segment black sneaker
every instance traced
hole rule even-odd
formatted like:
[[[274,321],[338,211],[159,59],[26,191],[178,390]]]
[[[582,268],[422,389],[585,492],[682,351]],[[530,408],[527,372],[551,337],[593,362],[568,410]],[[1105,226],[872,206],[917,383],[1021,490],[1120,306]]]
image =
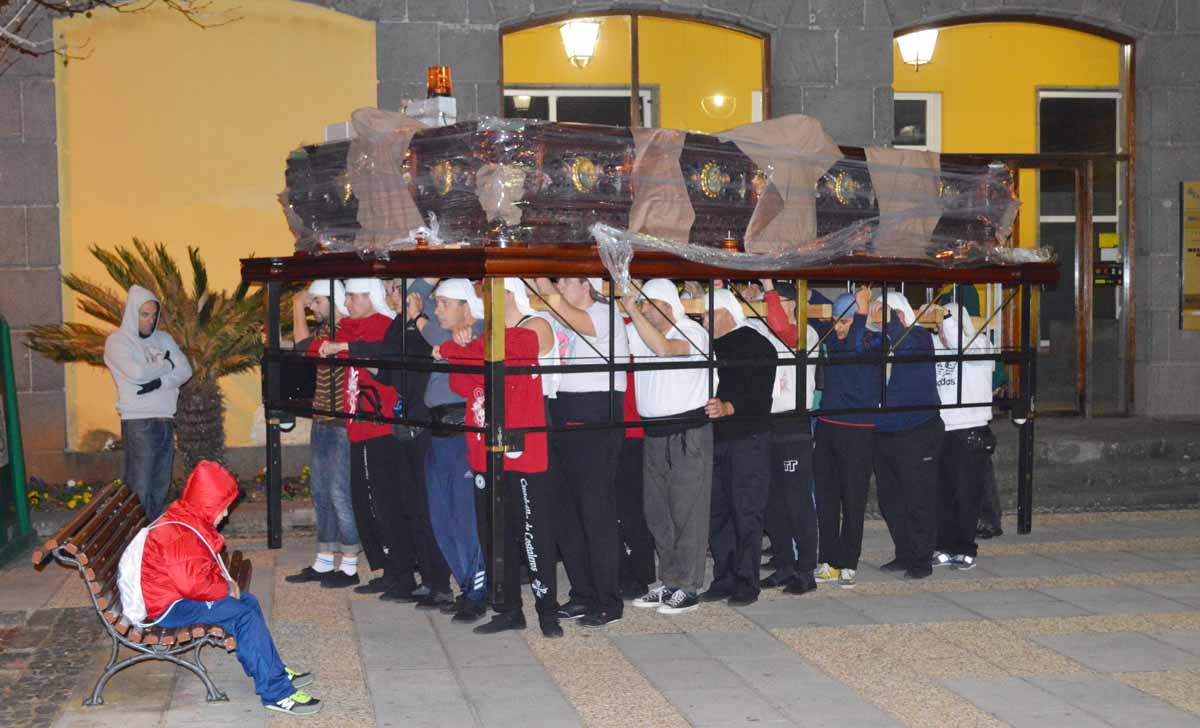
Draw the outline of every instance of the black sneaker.
[[[629,582],[620,587],[621,597],[626,600],[631,600],[642,596],[647,593],[649,587],[645,584],[636,582]]]
[[[782,591],[786,594],[795,595],[801,595],[817,590],[817,584],[814,578],[804,579],[801,575],[797,575],[789,583],[785,585]]]
[[[345,588],[359,584],[359,578],[357,574],[351,575],[344,572],[339,569],[326,575],[321,581],[322,588]]]
[[[986,540],[1003,535],[1003,531],[1001,527],[988,524],[981,523],[977,525],[976,534],[977,538]]]
[[[446,614],[456,614],[462,607],[465,603],[466,599],[464,594],[460,594],[448,603],[442,603],[438,608],[441,613]]]
[[[333,572],[320,572],[316,571],[310,566],[303,568],[300,572],[286,576],[284,580],[288,583],[296,584],[316,582],[321,581],[328,575]]]
[[[603,626],[621,621],[623,613],[609,610],[602,610],[585,615],[579,621],[580,626],[593,627],[598,627]]]
[[[401,603],[416,603],[421,597],[418,595],[414,594],[413,590],[405,587],[395,586],[380,594],[380,600]]]
[[[733,596],[733,592],[728,590],[711,587],[709,589],[701,593],[697,599],[701,602],[713,602],[726,600]]]
[[[785,586],[795,577],[784,575],[777,571],[759,581],[759,586],[764,589],[777,588]]]
[[[744,593],[736,593],[728,598],[727,604],[732,607],[745,607],[758,601],[758,594],[746,592]]]
[[[454,615],[451,621],[461,623],[472,623],[482,618],[486,614],[487,608],[485,600],[472,600],[468,599],[464,601],[463,606]]]
[[[700,604],[696,596],[682,590],[676,590],[672,595],[663,602],[656,611],[660,614],[669,615],[675,615],[697,610]]]
[[[557,618],[564,620],[571,620],[581,618],[587,615],[590,611],[588,607],[581,602],[570,600],[557,609]]]
[[[564,637],[564,632],[556,615],[543,615],[539,617],[539,625],[544,638],[553,639]]]
[[[894,559],[886,563],[879,567],[880,571],[891,573],[897,573],[906,571],[908,569],[908,565],[898,559]]]
[[[497,614],[487,623],[477,626],[472,630],[475,634],[488,635],[513,630],[524,630],[527,626],[525,617],[520,608],[510,611]]]
[[[447,592],[431,592],[417,601],[414,606],[419,610],[432,610],[436,609],[440,610],[446,604],[453,605],[455,600],[451,594]]]
[[[366,583],[353,588],[354,592],[360,594],[381,594],[391,589],[393,585],[386,577],[374,577]]]
[[[321,711],[322,706],[321,701],[300,690],[297,690],[290,695],[274,703],[263,705],[268,710],[299,716],[313,715]]]
[[[902,577],[907,580],[918,580],[926,578],[932,575],[932,569],[928,567],[924,569],[910,568],[905,571]]]

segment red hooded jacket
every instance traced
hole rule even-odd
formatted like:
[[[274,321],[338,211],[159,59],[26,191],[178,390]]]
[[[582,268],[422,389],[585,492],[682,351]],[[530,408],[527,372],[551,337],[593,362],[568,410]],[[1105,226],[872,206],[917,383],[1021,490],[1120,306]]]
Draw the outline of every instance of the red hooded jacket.
[[[542,427],[546,425],[545,404],[540,377],[536,374],[514,375],[506,375],[505,414],[505,426],[511,428]],[[481,370],[477,373],[450,373],[449,387],[466,399],[467,425],[484,427],[484,378]],[[547,433],[525,433],[523,451],[514,458],[510,452],[505,459],[505,470],[510,472],[539,473],[548,470]],[[505,363],[511,366],[537,366],[538,341],[536,332],[529,329],[510,327],[505,330]],[[477,365],[483,364],[483,338],[477,338],[465,347],[450,340],[440,345],[442,357],[454,364]],[[468,449],[468,463],[474,472],[487,472],[487,458],[485,436],[481,433],[467,432],[466,437]]]
[[[224,545],[223,539],[216,530],[214,521],[236,498],[238,493],[236,480],[228,471],[214,462],[201,461],[190,475],[181,497],[171,505],[156,523],[164,524],[149,530],[143,552],[141,583],[148,621],[155,619],[177,600],[214,601],[230,596],[230,587],[220,566],[212,555],[219,554]],[[169,520],[185,523],[197,531],[212,549],[211,553],[192,530],[178,525],[169,525]]]
[[[395,389],[376,380],[367,369],[360,367],[349,367],[344,378],[344,395],[345,411],[350,414],[360,413],[377,414],[389,417],[393,415],[398,396]],[[362,318],[345,318],[340,320],[338,326],[339,341],[354,342],[381,342],[392,320],[387,317],[376,313]],[[347,436],[352,443],[392,435],[392,424],[356,420],[347,420]],[[323,337],[313,339],[308,351],[311,356],[317,356],[321,344],[330,339]],[[340,352],[337,358],[348,358],[348,352]]]

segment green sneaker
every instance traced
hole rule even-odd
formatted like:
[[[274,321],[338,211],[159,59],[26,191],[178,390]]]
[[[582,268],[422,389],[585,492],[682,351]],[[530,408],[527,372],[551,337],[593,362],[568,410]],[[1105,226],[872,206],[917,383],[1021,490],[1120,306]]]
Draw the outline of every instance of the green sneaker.
[[[315,679],[315,675],[311,672],[299,672],[295,671],[290,668],[285,666],[285,671],[294,688],[303,688],[313,683]]]
[[[297,716],[307,716],[316,714],[322,709],[321,701],[301,691],[297,690],[289,696],[272,704],[265,705],[265,709]]]

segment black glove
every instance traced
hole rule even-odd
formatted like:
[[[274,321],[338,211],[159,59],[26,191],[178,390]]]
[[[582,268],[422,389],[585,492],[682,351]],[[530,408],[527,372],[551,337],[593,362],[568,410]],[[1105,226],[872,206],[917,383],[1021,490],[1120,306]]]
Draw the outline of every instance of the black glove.
[[[161,378],[157,378],[153,380],[141,386],[141,387],[137,392],[138,395],[143,395],[158,389],[162,386]]]
[[[171,364],[173,370],[175,368],[175,364],[172,360],[168,349],[164,354],[164,360]]]

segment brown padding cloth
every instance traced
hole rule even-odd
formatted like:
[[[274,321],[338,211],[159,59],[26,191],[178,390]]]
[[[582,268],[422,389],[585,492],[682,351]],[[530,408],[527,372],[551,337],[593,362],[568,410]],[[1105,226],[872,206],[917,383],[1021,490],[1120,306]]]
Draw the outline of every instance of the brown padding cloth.
[[[374,108],[361,108],[352,113],[351,120],[357,136],[351,140],[347,161],[347,169],[353,191],[359,202],[357,218],[363,229],[358,241],[375,248],[384,247],[393,239],[406,237],[410,231],[425,224],[405,182],[403,174],[404,158],[414,133],[427,127],[422,123],[399,112],[384,111]]]
[[[889,247],[900,253],[923,254],[925,244],[929,243],[941,216],[941,200],[939,192],[940,172],[940,157],[939,153],[916,150],[869,147],[864,150],[880,213],[879,227],[875,236],[876,251],[887,251]]]
[[[695,216],[680,166],[680,158],[687,132],[671,129],[633,128],[632,132],[635,144],[635,157],[631,178],[633,200],[629,215],[628,230],[678,242],[687,242]]]
[[[489,163],[482,166],[476,173],[476,194],[489,222],[499,217],[508,225],[517,225],[521,220],[522,212],[516,203],[523,198],[524,193],[525,171],[519,167],[514,165]]]
[[[735,142],[740,150],[754,162],[767,178],[768,186],[759,199],[746,230],[744,244],[745,252],[774,253],[795,249],[800,243],[816,238],[815,184],[828,169],[843,157],[838,146],[825,132],[818,120],[800,115],[789,115],[737,127],[717,134],[721,140]]]

